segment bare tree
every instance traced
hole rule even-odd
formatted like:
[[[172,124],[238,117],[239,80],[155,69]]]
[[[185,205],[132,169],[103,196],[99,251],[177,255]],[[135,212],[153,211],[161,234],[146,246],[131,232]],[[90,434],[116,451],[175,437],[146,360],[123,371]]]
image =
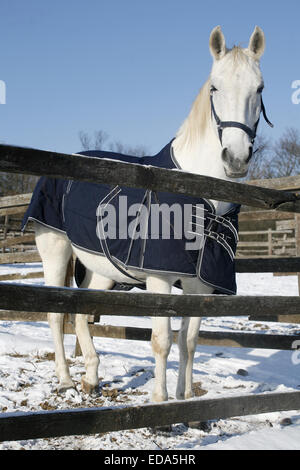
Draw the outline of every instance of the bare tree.
[[[135,156],[142,157],[148,154],[147,148],[143,145],[131,146],[126,145],[119,141],[116,141],[110,144],[110,150],[114,152],[122,154]]]
[[[105,142],[106,142],[108,138],[108,134],[104,131],[103,130],[99,130],[94,132],[94,136],[93,140],[92,138],[87,132],[81,131],[78,134],[79,139],[81,143],[82,148],[84,151],[93,150],[104,150],[105,146]]]
[[[132,146],[124,144],[121,141],[117,140],[113,142],[108,142],[109,137],[107,133],[103,130],[99,130],[94,132],[94,139],[87,133],[81,130],[78,135],[81,143],[82,148],[84,151],[91,150],[104,150],[108,149],[113,152],[119,153],[120,154],[131,155],[140,157],[145,156],[148,152],[146,147],[142,145]]]
[[[94,132],[94,149],[96,150],[100,150],[104,149],[105,145],[105,143],[107,140],[109,136],[108,135],[105,131],[99,130]]]
[[[108,134],[104,131],[103,130],[99,130],[94,132],[94,139],[92,139],[90,135],[86,132],[82,131],[80,131],[78,135],[82,146],[83,151],[94,150],[103,150],[106,142],[108,138]]]
[[[89,135],[85,132],[84,131],[80,131],[78,135],[80,142],[81,142],[82,150],[87,151],[90,149],[91,149],[91,139]]]
[[[300,132],[297,128],[289,127],[284,133],[274,144],[271,144],[269,140],[262,136],[258,136],[257,139],[258,150],[254,155],[248,174],[248,179],[260,179],[282,177],[292,176],[300,174]]]
[[[256,138],[255,148],[248,172],[247,179],[251,180],[252,179],[261,179],[268,178],[272,177],[270,173],[269,160],[272,156],[272,147],[270,141],[263,135],[259,134]]]
[[[8,173],[0,173],[0,196],[20,194],[28,193],[32,192],[36,184],[38,177],[33,176],[29,175],[18,174]]]
[[[289,127],[285,132],[281,138],[277,141],[273,148],[274,155],[270,163],[273,169],[274,176],[279,177],[296,175],[300,173],[300,132],[297,128]]]

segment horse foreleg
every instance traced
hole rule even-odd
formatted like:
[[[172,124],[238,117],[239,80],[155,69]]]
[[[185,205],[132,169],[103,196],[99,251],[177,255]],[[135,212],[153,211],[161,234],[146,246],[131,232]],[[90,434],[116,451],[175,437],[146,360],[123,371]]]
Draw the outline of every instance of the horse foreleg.
[[[197,344],[199,330],[201,322],[201,317],[184,317],[182,321],[178,339],[179,355],[179,371],[176,395],[177,399],[187,399],[193,397],[193,392],[192,388],[193,382],[193,365],[195,352]],[[198,279],[182,281],[183,287],[183,293],[186,294],[196,293],[200,294],[208,294],[212,293],[213,289],[200,283]]]
[[[179,362],[179,371],[176,395],[177,399],[187,399],[193,396],[192,386],[193,380],[193,364],[195,351],[197,343],[198,333],[200,327],[201,319],[196,317],[190,318],[183,318],[178,340],[179,354],[180,355]]]
[[[85,364],[86,373],[81,379],[81,383],[82,389],[85,393],[90,394],[97,390],[99,381],[98,374],[99,358],[94,345],[88,326],[88,316],[79,314],[76,315],[75,324],[76,333],[82,352]],[[86,276],[80,287],[82,288],[99,289],[111,289],[115,282],[87,270]]]
[[[155,360],[155,383],[152,395],[152,401],[159,402],[168,400],[167,385],[166,380],[167,360],[172,343],[172,334],[170,318],[152,317],[152,336],[151,338],[152,348]],[[147,291],[151,291],[157,293],[170,293],[171,291],[172,284],[166,279],[159,278],[155,276],[149,276],[147,279]]]

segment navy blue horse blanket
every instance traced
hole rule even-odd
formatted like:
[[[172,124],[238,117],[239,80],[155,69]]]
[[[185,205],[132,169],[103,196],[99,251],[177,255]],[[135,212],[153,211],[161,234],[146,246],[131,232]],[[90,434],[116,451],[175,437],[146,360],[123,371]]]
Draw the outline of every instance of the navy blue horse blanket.
[[[214,288],[217,293],[236,294],[236,287],[234,258],[238,237],[238,214],[240,206],[232,205],[230,210],[221,216],[216,214],[214,206],[206,199],[140,189],[44,177],[41,177],[33,193],[31,202],[21,224],[24,231],[28,220],[33,220],[66,234],[73,245],[96,255],[105,256],[120,270],[127,275],[130,284],[130,275],[126,271],[132,269],[152,273],[173,273],[179,277],[186,276],[198,277],[201,281]],[[172,169],[180,169],[175,159],[170,142],[155,156],[136,157],[104,151],[86,151],[79,154],[93,157],[113,159],[126,162]],[[180,215],[185,214],[188,206],[191,219],[189,231],[183,216],[179,223],[175,218],[175,208]],[[160,221],[158,226],[153,223],[154,208],[156,212],[155,222]],[[132,214],[127,208],[136,207]],[[163,219],[169,217],[164,226]],[[112,210],[110,215],[107,207]],[[161,208],[168,209],[165,213]]]

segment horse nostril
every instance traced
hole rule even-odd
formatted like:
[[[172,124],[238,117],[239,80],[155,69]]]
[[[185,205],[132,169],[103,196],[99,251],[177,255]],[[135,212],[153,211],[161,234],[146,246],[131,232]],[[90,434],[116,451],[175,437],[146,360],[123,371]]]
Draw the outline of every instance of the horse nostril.
[[[228,154],[227,148],[224,148],[222,151],[222,152],[221,156],[223,161],[226,162],[228,162],[229,156],[229,152]]]
[[[251,146],[249,148],[249,152],[247,160],[246,158],[246,163],[250,163],[249,162],[253,154],[253,147]]]

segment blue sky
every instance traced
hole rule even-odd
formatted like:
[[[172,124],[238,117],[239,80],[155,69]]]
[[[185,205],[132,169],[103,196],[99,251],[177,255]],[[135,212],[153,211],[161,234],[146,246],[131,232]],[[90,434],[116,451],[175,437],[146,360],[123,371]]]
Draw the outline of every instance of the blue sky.
[[[283,2],[264,0],[239,1],[159,0],[0,0],[0,79],[6,83],[6,104],[0,104],[0,141],[10,144],[66,152],[75,152],[81,149],[77,133],[82,130],[91,133],[98,129],[106,130],[112,140],[119,140],[128,145],[145,144],[150,154],[155,153],[172,138],[186,116],[195,97],[210,72],[212,60],[208,48],[209,34],[214,26],[221,25],[228,47],[238,44],[246,47],[255,25],[259,25],[265,32],[267,45],[261,64],[265,82],[264,101],[270,118],[275,124],[273,131],[261,120],[260,132],[276,140],[288,126],[300,127],[300,106],[292,103],[292,82],[300,79],[300,0],[287,0]]]

